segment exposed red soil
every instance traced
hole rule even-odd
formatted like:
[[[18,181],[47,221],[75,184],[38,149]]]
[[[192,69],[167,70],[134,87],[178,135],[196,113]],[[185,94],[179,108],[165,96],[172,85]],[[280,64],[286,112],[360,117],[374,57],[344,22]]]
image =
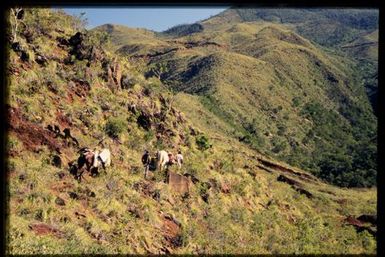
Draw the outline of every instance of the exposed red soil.
[[[90,84],[86,81],[82,80],[73,80],[75,81],[71,81],[68,83],[69,91],[70,89],[69,93],[73,100],[73,96],[75,95],[81,98],[85,98],[88,94],[91,88]]]
[[[30,150],[36,152],[40,151],[40,146],[45,145],[51,150],[56,151],[60,154],[60,150],[63,146],[55,137],[54,133],[50,131],[45,129],[40,125],[40,126],[28,121],[23,115],[19,109],[8,106],[7,110],[8,126],[10,132],[14,132],[18,138],[22,141],[27,150]]]
[[[62,182],[58,182],[54,184],[51,186],[51,190],[53,190],[53,191],[58,193],[63,192],[64,192],[68,189],[71,189],[75,186],[71,183],[69,183],[64,181]]]
[[[226,194],[230,193],[231,189],[229,185],[227,183],[223,183],[222,185],[221,183],[221,192]]]
[[[64,233],[50,225],[43,223],[39,223],[35,224],[31,224],[30,223],[29,228],[33,231],[38,235],[41,235],[52,234],[57,237],[60,238],[64,237]]]
[[[57,112],[56,113],[56,119],[60,126],[61,127],[68,127],[72,126],[72,123],[68,117],[64,115],[63,114],[63,113],[59,111]]]
[[[351,216],[348,216],[345,220],[345,222],[351,225],[360,226],[360,227],[365,225],[362,222],[355,218]]]
[[[347,203],[348,202],[347,199],[337,199],[336,201],[337,203],[342,205]]]

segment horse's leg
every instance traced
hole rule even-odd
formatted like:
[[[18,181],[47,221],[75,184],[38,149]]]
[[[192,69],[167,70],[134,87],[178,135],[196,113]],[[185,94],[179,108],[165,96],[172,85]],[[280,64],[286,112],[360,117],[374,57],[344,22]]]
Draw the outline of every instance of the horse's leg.
[[[77,180],[78,180],[80,183],[83,177],[82,176],[84,172],[84,168],[81,168],[80,171],[80,173],[76,175]]]
[[[164,180],[167,184],[168,182],[168,167],[167,162],[164,162],[163,164],[163,168],[164,172],[163,172],[164,174],[162,175],[166,178]]]
[[[168,172],[168,165],[167,168],[165,170],[164,174],[165,178],[164,181],[165,183],[169,183],[169,178],[168,174],[169,170]]]
[[[85,177],[81,177],[83,178],[85,182],[88,182]]]
[[[105,162],[102,162],[102,166],[104,170],[105,171],[106,171],[106,167],[104,163]]]

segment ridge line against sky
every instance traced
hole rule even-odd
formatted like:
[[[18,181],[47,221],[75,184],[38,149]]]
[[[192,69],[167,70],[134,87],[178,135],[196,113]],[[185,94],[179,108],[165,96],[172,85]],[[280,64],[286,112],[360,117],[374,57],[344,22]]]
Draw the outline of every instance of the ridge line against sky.
[[[72,8],[65,8],[57,7],[54,9],[63,9],[67,14],[79,16],[83,11],[88,21],[87,30],[105,24],[110,24],[123,25],[134,28],[143,28],[159,32],[166,30],[176,25],[197,22],[218,14],[229,7],[224,7],[220,8],[216,7],[183,7],[155,8],[113,8],[109,7],[91,8],[86,7]]]

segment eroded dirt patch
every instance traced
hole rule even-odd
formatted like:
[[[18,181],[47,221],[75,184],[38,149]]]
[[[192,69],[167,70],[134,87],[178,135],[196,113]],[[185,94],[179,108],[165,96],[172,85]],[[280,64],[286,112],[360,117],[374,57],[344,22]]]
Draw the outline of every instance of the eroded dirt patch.
[[[69,93],[73,99],[74,94],[75,95],[81,98],[86,98],[84,97],[88,96],[90,89],[91,91],[91,87],[90,85],[87,81],[78,79],[76,80],[70,81],[68,84]]]
[[[65,115],[61,112],[58,111],[56,114],[56,119],[60,126],[63,127],[68,127],[72,126],[72,122],[69,117]]]
[[[40,235],[44,235],[51,234],[59,238],[63,238],[65,233],[52,226],[44,223],[36,223],[34,224],[30,224],[29,227],[31,230],[35,232],[35,234]]]
[[[23,143],[27,150],[30,150],[36,152],[40,150],[42,145],[46,145],[49,149],[60,153],[60,149],[64,146],[55,139],[55,135],[53,132],[46,130],[41,126],[32,123],[26,120],[19,109],[7,106],[7,110],[8,126],[9,131],[14,133]]]
[[[258,160],[262,165],[257,166],[270,172],[266,167],[271,169],[276,170],[283,172],[289,173],[295,175],[299,177],[303,180],[305,180],[309,182],[317,182],[318,180],[316,177],[306,173],[298,172],[292,169],[284,167],[283,166],[261,158],[257,158]]]

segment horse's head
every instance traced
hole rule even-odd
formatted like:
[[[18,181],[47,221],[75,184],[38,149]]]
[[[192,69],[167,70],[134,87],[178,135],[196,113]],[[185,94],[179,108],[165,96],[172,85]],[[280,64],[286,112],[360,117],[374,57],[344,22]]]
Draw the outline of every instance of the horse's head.
[[[70,174],[75,175],[77,175],[78,167],[76,163],[74,162],[76,161],[70,161],[72,162],[68,162],[68,163]]]

